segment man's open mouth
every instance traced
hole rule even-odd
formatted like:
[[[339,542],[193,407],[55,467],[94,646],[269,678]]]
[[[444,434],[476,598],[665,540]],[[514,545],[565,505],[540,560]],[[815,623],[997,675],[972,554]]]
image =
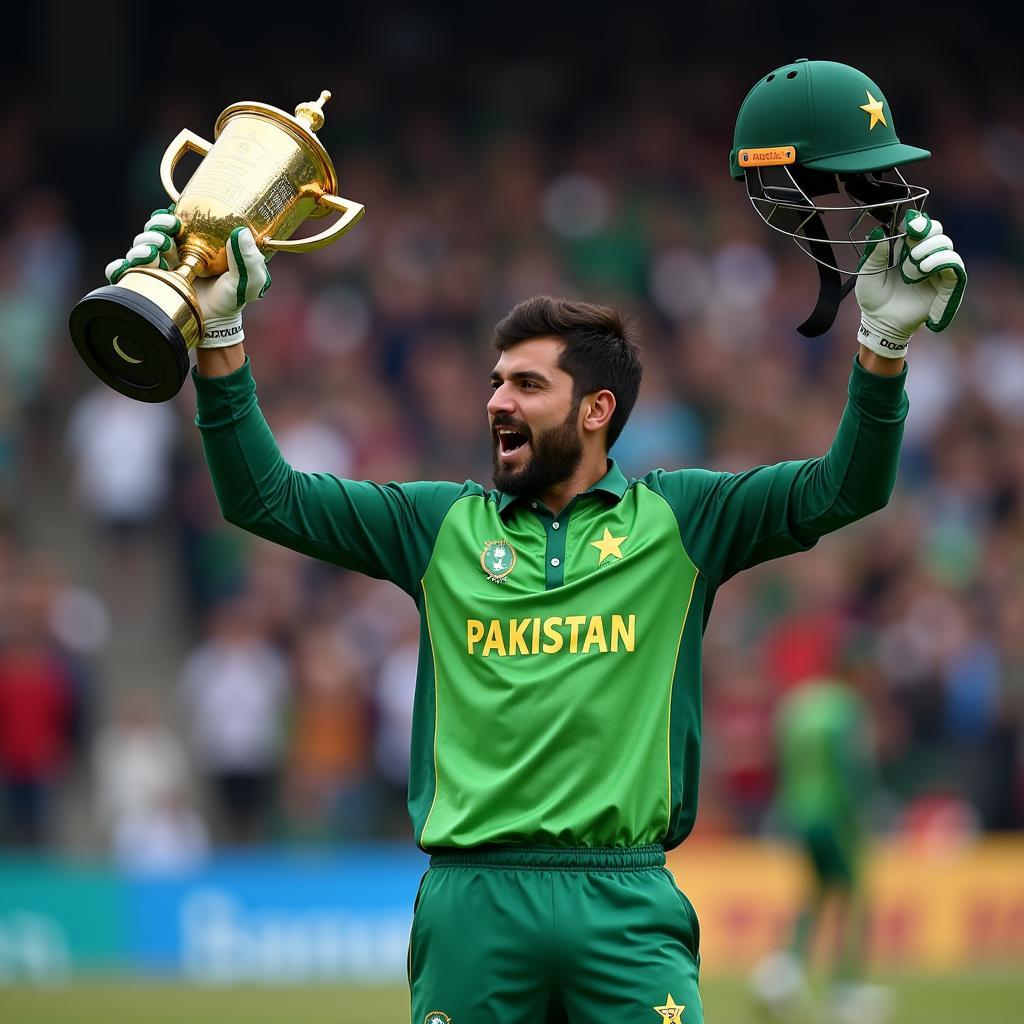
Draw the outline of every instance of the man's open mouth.
[[[495,434],[497,438],[500,453],[504,458],[516,453],[528,443],[528,436],[512,428],[499,426],[495,428]]]

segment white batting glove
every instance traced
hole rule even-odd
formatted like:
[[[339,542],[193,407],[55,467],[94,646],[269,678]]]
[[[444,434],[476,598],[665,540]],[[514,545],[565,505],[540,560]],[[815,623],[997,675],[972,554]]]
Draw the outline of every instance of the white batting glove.
[[[967,282],[967,275],[962,258],[953,249],[952,241],[942,232],[942,225],[921,211],[909,210],[904,221],[906,237],[900,240],[901,251],[896,271],[885,271],[889,261],[889,241],[878,241],[886,232],[878,227],[868,235],[855,290],[862,313],[858,341],[884,358],[902,358],[906,353],[911,335],[924,323],[933,333],[945,330],[953,319],[960,305]]]
[[[264,258],[247,226],[233,229],[226,246],[228,271],[214,278],[196,278],[193,283],[204,319],[204,335],[196,347],[207,348],[225,347],[244,341],[241,313],[245,303],[262,297],[271,284],[271,277]],[[111,261],[104,270],[109,283],[114,284],[130,269],[138,267],[153,267],[163,270],[172,270],[179,264],[174,237],[182,226],[172,208],[155,210],[123,259]]]

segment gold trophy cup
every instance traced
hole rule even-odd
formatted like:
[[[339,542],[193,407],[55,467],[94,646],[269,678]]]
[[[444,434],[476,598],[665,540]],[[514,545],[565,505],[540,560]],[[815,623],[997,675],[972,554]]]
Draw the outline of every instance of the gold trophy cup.
[[[169,145],[159,166],[162,184],[173,201],[182,226],[176,238],[180,265],[173,271],[137,267],[125,273],[116,284],[95,289],[77,303],[70,314],[70,333],[81,358],[104,383],[129,397],[148,402],[168,401],[179,391],[189,372],[189,351],[203,337],[203,318],[192,282],[198,277],[218,275],[227,269],[226,242],[234,227],[249,226],[259,247],[270,256],[275,251],[305,252],[331,244],[363,215],[364,206],[339,197],[335,167],[315,134],[324,122],[322,107],[331,95],[325,90],[317,101],[299,104],[294,116],[267,104],[245,101],[226,107],[215,124],[213,144],[185,128]],[[173,173],[180,158],[189,150],[203,156],[201,163],[180,194],[174,184]],[[295,240],[288,239],[304,220],[334,213],[341,216],[321,233]]]

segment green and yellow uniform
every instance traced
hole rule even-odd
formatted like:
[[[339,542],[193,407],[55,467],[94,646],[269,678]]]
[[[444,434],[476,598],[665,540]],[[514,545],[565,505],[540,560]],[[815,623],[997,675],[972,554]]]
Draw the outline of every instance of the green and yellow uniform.
[[[776,726],[778,757],[777,803],[787,825],[800,840],[820,884],[854,885],[864,836],[864,817],[877,783],[868,749],[868,720],[862,699],[843,683],[823,680],[797,687],[779,706]]]
[[[414,1024],[448,1016],[457,1024],[587,1020],[609,1014],[700,1022],[696,917],[664,867],[664,850],[678,845],[691,830],[696,812],[701,720],[701,638],[718,586],[746,566],[813,546],[820,536],[884,506],[893,486],[905,412],[904,378],[870,375],[855,362],[847,404],[835,440],[826,456],[731,474],[689,469],[627,480],[612,460],[604,477],[554,516],[539,500],[512,497],[468,481],[377,484],[293,471],[284,461],[260,412],[248,364],[226,378],[195,377],[200,428],[218,499],[229,522],[322,560],[397,583],[416,601],[422,621],[408,800],[417,843],[434,856],[417,901],[411,952]]]
[[[834,969],[838,979],[856,979],[861,974],[867,919],[860,884],[868,811],[879,786],[870,749],[867,708],[858,694],[839,681],[815,680],[796,688],[779,705],[776,721],[778,774],[776,798],[780,814],[802,850],[813,875],[813,885],[792,929],[791,952],[803,965],[809,962],[813,940],[830,897],[838,897],[838,933],[833,947]]]

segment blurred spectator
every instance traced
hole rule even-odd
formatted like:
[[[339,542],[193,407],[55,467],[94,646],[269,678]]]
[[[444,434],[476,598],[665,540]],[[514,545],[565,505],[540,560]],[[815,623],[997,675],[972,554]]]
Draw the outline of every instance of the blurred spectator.
[[[119,614],[135,614],[146,601],[146,589],[150,582],[143,577],[142,545],[145,531],[152,527],[164,507],[171,485],[171,461],[176,441],[176,423],[170,406],[133,401],[105,386],[97,386],[78,401],[68,419],[66,444],[74,463],[74,488],[81,503],[100,535],[109,568],[107,587]]]
[[[138,808],[120,819],[113,835],[113,850],[116,863],[127,871],[135,874],[158,875],[179,874],[197,868],[209,853],[210,839],[205,824],[180,790],[165,790],[154,804]]]
[[[22,554],[16,570],[15,584],[21,607],[30,620],[37,623],[41,635],[45,634],[52,649],[66,666],[74,688],[73,703],[75,710],[73,729],[76,747],[80,747],[94,695],[92,691],[93,659],[102,652],[109,637],[110,618],[106,607],[97,594],[87,587],[71,583],[67,577],[67,570],[52,553],[27,552]]]
[[[403,834],[408,830],[404,817],[405,791],[408,776],[413,705],[418,657],[418,624],[411,623],[381,664],[373,693],[376,711],[376,731],[374,747],[374,759],[378,774],[384,784],[385,811],[393,829],[400,829]]]
[[[37,846],[51,839],[53,799],[71,758],[76,704],[76,685],[70,666],[53,645],[46,620],[23,588],[7,606],[0,647],[0,780],[3,786],[5,838],[18,845]]]
[[[186,792],[188,783],[188,759],[184,745],[178,735],[157,718],[152,697],[137,692],[125,697],[111,721],[100,730],[93,745],[92,754],[97,817],[106,834],[116,833],[122,822],[130,818],[136,819],[163,804],[167,795]]]
[[[642,476],[654,468],[678,468],[697,464],[703,447],[702,428],[697,417],[673,392],[665,376],[666,369],[654,355],[644,353],[644,386],[637,403],[612,453],[627,476]]]
[[[293,396],[288,402],[278,407],[274,417],[276,439],[286,461],[295,469],[306,472],[322,472],[350,478],[354,470],[352,449],[344,435],[330,420],[329,416],[312,409],[300,396]]]
[[[65,308],[77,279],[80,255],[80,242],[68,220],[63,197],[52,191],[35,189],[19,197],[14,221],[8,233],[0,237],[0,377],[4,382],[3,387],[20,411],[37,419],[47,403],[45,389],[51,369],[54,347],[66,321]]]
[[[264,838],[274,804],[283,750],[283,727],[290,703],[290,668],[278,650],[269,642],[260,612],[251,601],[242,598],[220,604],[210,615],[208,637],[187,656],[182,673],[182,699],[199,770],[211,783],[227,840],[238,844]]]
[[[79,498],[93,519],[108,535],[107,539],[120,546],[128,542],[141,530],[151,524],[161,509],[170,489],[170,461],[176,437],[176,424],[170,408],[164,404],[147,404],[129,399],[105,386],[96,386],[77,403],[68,419],[67,444],[74,461],[75,488]]]
[[[21,423],[13,396],[6,388],[0,387],[0,511],[4,512],[14,505],[15,493],[18,487],[18,479],[24,457],[21,448]]]
[[[337,630],[326,624],[310,624],[299,633],[294,650],[295,696],[288,781],[288,810],[292,830],[301,834],[343,838],[368,835],[373,828],[374,820],[368,770],[370,735],[370,719],[363,672],[346,647]]]
[[[747,659],[737,658],[722,658],[717,667],[721,673],[708,696],[706,716],[714,744],[710,756],[720,783],[719,791],[734,830],[749,832],[756,830],[772,791],[772,765],[773,759],[771,711],[776,699]]]
[[[238,592],[244,584],[253,538],[228,524],[221,516],[202,452],[199,431],[184,431],[185,450],[178,469],[173,496],[174,523],[178,533],[175,553],[180,566],[186,606],[185,615],[192,632],[201,629],[210,607]]]

